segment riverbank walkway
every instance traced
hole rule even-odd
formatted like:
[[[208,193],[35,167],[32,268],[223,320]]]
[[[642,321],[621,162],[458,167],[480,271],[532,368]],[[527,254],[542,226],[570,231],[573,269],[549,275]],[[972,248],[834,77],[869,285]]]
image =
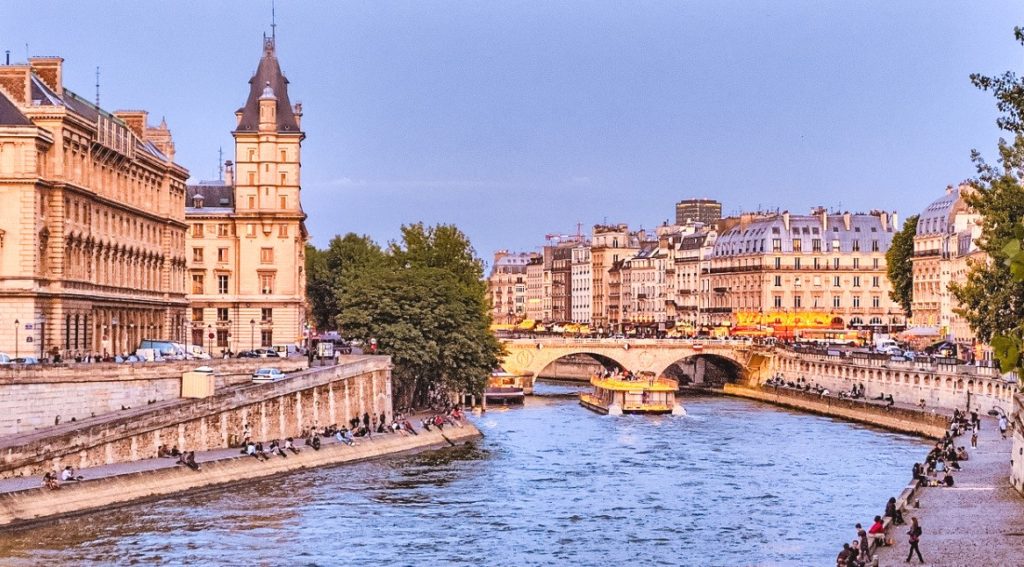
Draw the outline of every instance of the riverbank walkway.
[[[904,563],[909,548],[907,532],[911,517],[917,517],[923,529],[920,548],[927,565],[957,566],[974,565],[1020,565],[1024,559],[1024,498],[1011,487],[1009,480],[1012,438],[1008,431],[1006,440],[1001,438],[996,419],[984,416],[976,449],[970,447],[970,431],[957,438],[955,444],[967,448],[969,459],[960,463],[963,470],[954,473],[955,487],[925,487],[918,490],[916,499],[920,507],[911,506],[904,511],[905,526],[893,526],[891,534],[897,545],[878,549],[879,566],[885,567]],[[921,454],[920,462],[924,462],[926,454]],[[880,513],[885,503],[880,503]]]
[[[154,457],[132,462],[118,463],[79,469],[75,469],[75,475],[84,477],[82,481],[71,481],[61,484],[86,484],[93,481],[142,472],[179,468],[185,473],[194,473],[187,466],[177,463],[178,457],[158,457]],[[242,448],[224,448],[195,452],[196,461],[201,466],[208,463],[236,459],[250,459],[256,461],[254,457],[242,453]],[[42,487],[42,475],[0,479],[0,494],[36,489]],[[399,433],[375,433],[371,436],[354,438],[355,443],[359,445],[367,444],[371,445],[377,441],[407,434]],[[322,447],[345,444],[332,437],[320,437]],[[302,451],[315,451],[312,447],[305,445],[303,439],[295,439],[295,446]],[[269,459],[284,459],[285,457],[267,454]],[[423,434],[422,428],[414,426],[418,434]],[[454,426],[447,426],[443,432]],[[59,478],[61,471],[55,471]],[[412,423],[419,424],[418,420]]]

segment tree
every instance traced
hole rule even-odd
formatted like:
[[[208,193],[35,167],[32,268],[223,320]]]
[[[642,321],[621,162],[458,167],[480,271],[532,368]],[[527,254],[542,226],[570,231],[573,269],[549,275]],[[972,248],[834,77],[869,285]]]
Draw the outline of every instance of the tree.
[[[402,227],[402,239],[382,250],[368,238],[350,234],[333,240],[327,249],[316,253],[307,279],[314,313],[329,320],[347,337],[368,341],[375,338],[379,352],[392,356],[394,397],[399,407],[426,404],[451,391],[481,392],[501,353],[501,346],[491,332],[482,261],[476,257],[468,238],[453,225],[428,226],[415,224]],[[320,270],[314,287],[313,269]]]
[[[1024,256],[1021,252],[1020,242],[1024,234],[1021,223],[1024,213],[1024,102],[1024,82],[1010,71],[997,78],[974,74],[970,78],[976,87],[993,93],[1002,116],[996,121],[999,127],[1013,136],[1011,141],[1001,138],[998,143],[999,163],[995,165],[986,163],[975,149],[971,156],[977,166],[978,178],[970,183],[975,190],[966,197],[967,203],[981,215],[981,236],[977,245],[989,256],[990,261],[973,265],[965,282],[951,284],[950,289],[960,306],[957,312],[964,316],[980,339],[990,342],[1004,372],[1016,369],[1021,374],[1021,354],[1024,331],[1020,324],[1024,317]],[[1024,45],[1024,29],[1017,27],[1014,31],[1016,40]]]
[[[891,299],[900,304],[909,318],[912,313],[911,307],[913,280],[912,273],[913,241],[917,228],[919,216],[915,215],[907,218],[901,230],[895,234],[886,255],[887,274],[893,288],[889,293]]]

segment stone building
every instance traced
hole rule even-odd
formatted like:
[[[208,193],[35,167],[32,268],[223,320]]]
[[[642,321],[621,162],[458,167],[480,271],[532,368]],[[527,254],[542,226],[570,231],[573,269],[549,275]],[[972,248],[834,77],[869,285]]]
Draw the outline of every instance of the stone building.
[[[713,227],[722,217],[722,205],[719,201],[712,199],[686,199],[677,203],[675,209],[675,225],[682,226],[697,223],[707,227]]]
[[[714,230],[700,228],[696,232],[682,236],[677,246],[673,260],[674,273],[669,276],[674,279],[673,294],[668,298],[667,315],[673,321],[676,328],[681,330],[686,334],[691,334],[708,325],[707,312],[708,289],[703,288],[707,281],[704,275],[710,268],[710,259],[717,234]]]
[[[615,225],[595,225],[592,232],[591,247],[592,276],[591,326],[607,332],[615,329],[620,322],[620,292],[621,280],[616,281],[614,292],[609,272],[627,258],[635,254],[640,247],[637,237],[630,233],[628,226],[624,224]],[[617,272],[615,278],[619,277]]]
[[[948,186],[944,194],[927,206],[920,215],[914,240],[914,255],[912,260],[913,278],[911,307],[912,313],[912,325],[922,331],[932,331],[937,338],[951,339],[966,347],[974,345],[975,336],[964,319],[955,313],[957,302],[948,289],[951,282],[964,282],[972,262],[986,260],[987,256],[979,250],[976,243],[980,235],[979,215],[968,206],[964,198],[972,188],[962,183],[959,187]]]
[[[550,289],[550,283],[545,281],[544,261],[542,255],[533,255],[527,263],[526,270],[526,311],[525,316],[528,321],[539,322],[545,320],[545,297],[549,297]]]
[[[37,356],[55,351],[68,355],[80,352],[111,353],[134,352],[142,338],[181,339],[186,315],[184,200],[188,171],[174,162],[174,145],[167,125],[149,126],[145,110],[108,112],[65,87],[62,79],[63,59],[58,57],[31,58],[28,64],[0,66],[0,258],[0,349],[12,356]]]
[[[511,253],[506,250],[500,250],[495,253],[491,272],[488,278],[488,293],[491,303],[491,311],[493,323],[510,325],[515,324],[526,318],[527,302],[527,283],[526,279],[527,267],[534,255],[527,253]]]
[[[830,214],[820,207],[807,216],[787,213],[744,214],[735,225],[718,236],[715,242],[707,277],[710,323],[714,325],[729,325],[740,322],[774,327],[776,336],[784,336],[804,327],[840,327],[872,329],[882,331],[902,328],[905,324],[902,309],[890,299],[885,256],[895,231],[895,215],[884,212]]]
[[[288,83],[277,60],[275,38],[264,38],[263,52],[243,107],[236,111],[235,160],[227,163],[224,181],[189,186],[185,214],[189,226],[187,241],[190,340],[217,354],[226,351],[237,352],[254,348],[302,343],[304,336],[306,301],[305,247],[308,237],[301,200],[301,144],[305,136],[301,128],[302,104],[290,104]]]
[[[585,240],[572,247],[571,276],[571,299],[570,297],[571,322],[579,324],[589,324],[591,319],[592,283],[592,268],[590,250],[590,243]]]

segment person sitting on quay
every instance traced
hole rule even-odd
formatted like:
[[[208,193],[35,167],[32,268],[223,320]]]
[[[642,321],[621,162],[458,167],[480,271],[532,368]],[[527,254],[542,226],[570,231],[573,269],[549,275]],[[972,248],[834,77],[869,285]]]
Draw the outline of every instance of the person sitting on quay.
[[[955,483],[954,478],[950,471],[946,471],[945,475],[942,481],[942,484],[947,487],[953,487]]]
[[[310,438],[306,440],[306,444],[311,447],[316,451],[320,451],[321,445],[320,436],[314,433]]]
[[[63,470],[61,474],[61,481],[64,482],[76,481],[80,481],[84,480],[84,477],[80,475],[76,475],[74,470],[72,466],[68,465]]]
[[[195,458],[195,451],[189,451],[184,459],[184,464],[189,468],[194,471],[199,471],[200,467]]]
[[[858,560],[865,563],[871,560],[867,533],[863,528],[861,524],[857,523],[855,526],[857,537],[857,539],[852,542],[852,547],[859,550]]]
[[[875,516],[873,524],[867,531],[867,537],[871,538],[877,548],[887,545],[883,518],[880,516]],[[866,542],[862,545],[867,545]]]
[[[969,459],[969,455],[965,448],[966,447],[961,446],[956,449],[955,455],[957,461],[965,461]]]
[[[288,437],[285,441],[285,447],[284,445],[285,450],[292,452],[293,454],[297,454],[301,451],[294,446],[293,437]]]
[[[884,515],[892,519],[892,523],[895,525],[903,525],[904,521],[902,513],[898,508],[896,504],[896,498],[891,496],[886,505]]]
[[[349,446],[353,446],[356,444],[354,440],[351,436],[348,430],[344,426],[338,431],[336,432],[335,436],[338,441],[344,443]]]
[[[277,439],[271,441],[268,447],[268,452],[272,455],[276,454],[284,458],[287,458],[287,454],[283,451]]]
[[[256,446],[254,442],[250,441],[244,446],[243,453],[247,455],[258,459],[256,452]]]
[[[255,455],[259,461],[266,461],[270,459],[266,452],[262,442],[257,442],[255,446]]]
[[[915,463],[912,470],[912,478],[917,481],[919,485],[921,485],[927,482],[926,469],[921,463]]]
[[[60,488],[60,484],[55,473],[50,471],[45,473],[42,480],[42,486],[48,489],[52,490],[56,490]]]
[[[169,454],[170,457],[180,457],[181,453],[176,445],[174,445],[170,451]]]
[[[158,446],[157,455],[158,458],[163,458],[170,457],[170,451],[165,447],[167,446],[162,444]]]
[[[412,424],[408,419],[403,419],[402,426],[405,431],[414,435],[418,435],[418,433],[415,429]]]

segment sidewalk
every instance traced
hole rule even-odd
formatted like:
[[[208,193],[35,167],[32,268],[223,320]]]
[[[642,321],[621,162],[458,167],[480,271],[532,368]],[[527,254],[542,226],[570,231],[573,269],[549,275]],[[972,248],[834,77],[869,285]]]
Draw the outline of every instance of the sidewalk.
[[[907,532],[911,517],[917,516],[923,531],[920,548],[927,565],[1020,565],[1024,546],[1024,499],[1009,484],[1011,438],[1001,439],[995,418],[983,416],[977,449],[970,448],[970,432],[956,438],[956,445],[968,448],[969,460],[961,462],[962,471],[954,473],[955,487],[929,487],[920,489],[919,509],[911,507],[903,512],[907,525],[894,527],[892,534],[897,543],[894,547],[883,548],[877,553],[880,566],[903,564],[909,547]],[[885,503],[879,503],[880,514]],[[926,455],[919,457],[922,464]]]

